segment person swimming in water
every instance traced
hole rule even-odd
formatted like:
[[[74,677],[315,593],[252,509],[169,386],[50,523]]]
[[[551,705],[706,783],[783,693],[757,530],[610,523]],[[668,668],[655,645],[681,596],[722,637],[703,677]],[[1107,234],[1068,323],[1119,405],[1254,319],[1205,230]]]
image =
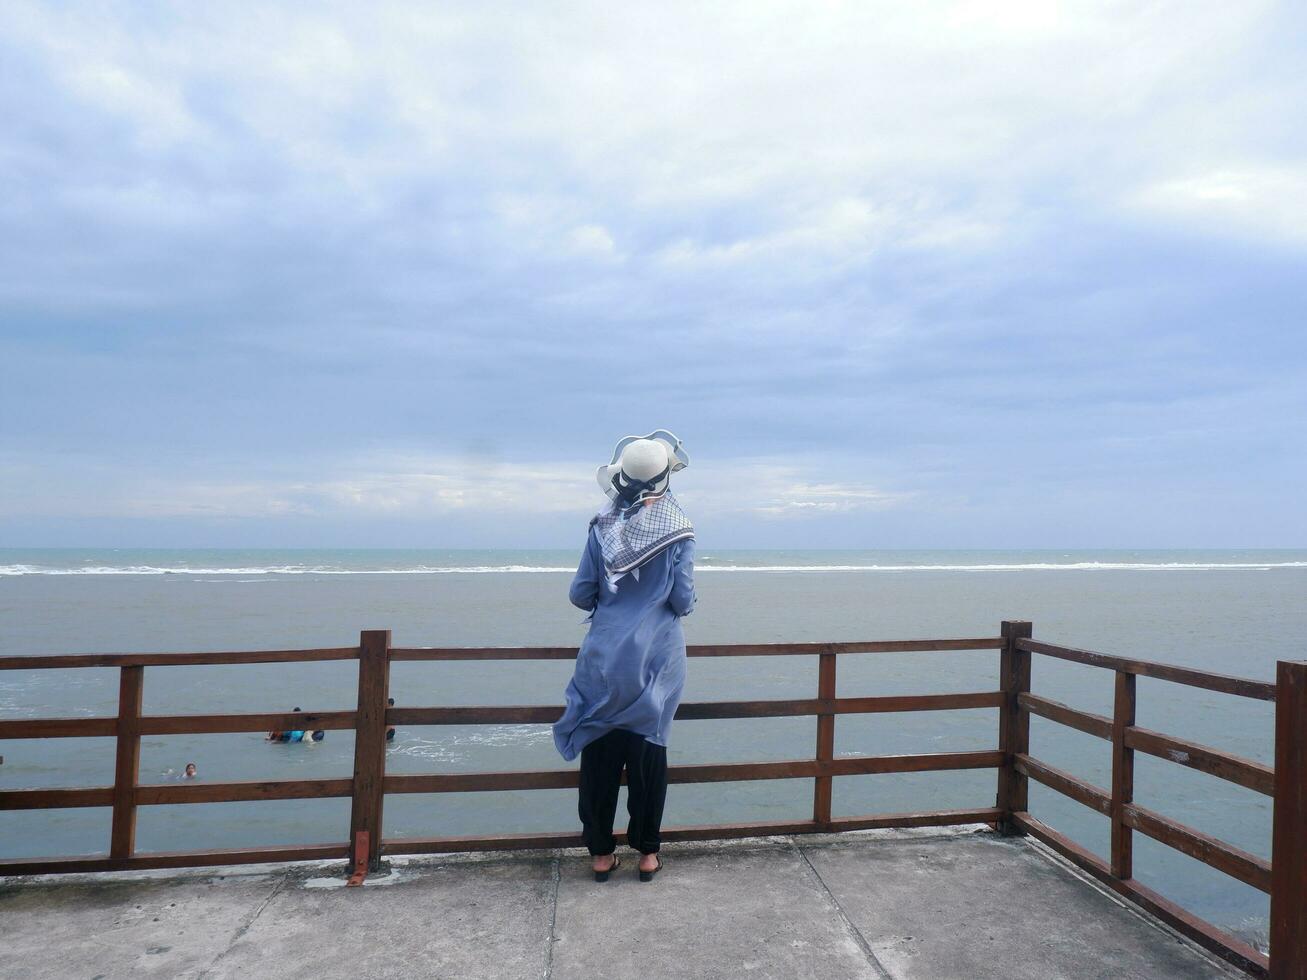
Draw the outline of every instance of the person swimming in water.
[[[303,729],[297,730],[281,731],[277,730],[269,731],[264,740],[285,743],[296,742],[309,743],[320,742],[325,739],[325,730],[316,730]],[[299,713],[303,710],[298,706],[293,709],[293,713]]]
[[[292,742],[304,741],[310,733],[305,730],[293,730],[285,731],[273,730],[268,733],[264,740],[270,741],[287,743]],[[297,706],[293,709],[293,713],[299,713],[303,710]],[[320,737],[312,740],[321,741]]]

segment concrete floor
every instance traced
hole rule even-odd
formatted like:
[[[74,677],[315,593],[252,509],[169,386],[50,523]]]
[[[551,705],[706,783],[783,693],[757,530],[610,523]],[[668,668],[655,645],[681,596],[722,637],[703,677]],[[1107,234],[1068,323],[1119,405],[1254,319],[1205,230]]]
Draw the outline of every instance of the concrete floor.
[[[906,980],[1089,980],[1201,980],[1242,976],[1115,899],[1028,840],[954,828],[944,831],[895,831],[666,846],[664,871],[649,885],[636,881],[632,851],[610,882],[594,884],[584,852],[522,852],[395,860],[360,889],[343,889],[343,866],[335,864],[0,880],[0,976],[7,978],[306,978],[545,978],[549,980],[647,978],[902,978]]]

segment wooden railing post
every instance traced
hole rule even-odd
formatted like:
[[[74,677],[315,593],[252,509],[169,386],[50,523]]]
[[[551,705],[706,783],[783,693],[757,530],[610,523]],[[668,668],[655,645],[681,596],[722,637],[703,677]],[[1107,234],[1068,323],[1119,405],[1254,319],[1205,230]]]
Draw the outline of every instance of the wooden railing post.
[[[1275,733],[1275,776],[1270,909],[1270,977],[1274,980],[1307,980],[1307,662],[1281,662],[1277,666]]]
[[[1012,819],[1012,813],[1025,812],[1028,808],[1028,778],[1015,768],[1014,756],[1029,753],[1029,714],[1019,709],[1019,694],[1029,693],[1031,680],[1031,654],[1016,647],[1016,640],[1033,636],[1033,625],[1027,621],[1002,621],[1001,634],[1004,641],[1000,656],[1000,688],[1004,695],[999,714],[999,749],[1004,755],[1004,762],[998,773],[997,807],[1002,813],[998,828],[1005,836],[1023,833]]]
[[[833,776],[825,775],[815,777],[813,817],[814,823],[825,829],[830,829],[832,816],[832,802]],[[820,762],[831,762],[834,757],[834,726],[835,716],[831,710],[823,710],[817,716],[816,759]],[[836,670],[837,656],[833,653],[824,653],[819,655],[818,699],[823,702],[832,702],[836,696]],[[822,706],[828,709],[832,706],[828,703]]]
[[[367,630],[361,632],[359,660],[358,697],[355,730],[355,749],[350,837],[350,861],[354,865],[362,855],[354,853],[363,832],[366,836],[368,870],[378,870],[380,858],[385,766],[385,738],[389,672],[389,655],[391,634],[389,630]]]
[[[120,674],[119,705],[117,723],[115,777],[113,795],[110,858],[126,858],[133,855],[135,844],[136,810],[136,788],[139,776],[140,728],[143,694],[143,666],[121,666]]]
[[[1125,821],[1125,807],[1133,801],[1134,750],[1126,745],[1126,729],[1135,725],[1136,707],[1136,676],[1130,672],[1117,670],[1115,678],[1114,708],[1112,726],[1111,872],[1114,877],[1123,880],[1132,878],[1132,829]]]

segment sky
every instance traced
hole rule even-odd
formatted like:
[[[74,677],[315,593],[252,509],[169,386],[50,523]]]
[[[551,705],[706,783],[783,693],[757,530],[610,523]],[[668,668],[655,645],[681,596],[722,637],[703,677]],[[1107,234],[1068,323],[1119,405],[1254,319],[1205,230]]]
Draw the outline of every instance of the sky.
[[[1307,6],[1254,1],[611,4],[6,3],[0,6],[0,547],[573,547],[603,499],[593,477],[621,436],[672,429],[692,459],[673,485],[704,540],[736,548],[1138,548],[1307,546],[1307,71]]]

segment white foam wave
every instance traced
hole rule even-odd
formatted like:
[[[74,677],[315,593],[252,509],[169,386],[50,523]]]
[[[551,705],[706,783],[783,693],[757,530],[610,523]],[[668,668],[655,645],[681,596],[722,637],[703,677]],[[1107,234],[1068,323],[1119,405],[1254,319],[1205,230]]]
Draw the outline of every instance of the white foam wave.
[[[780,565],[700,564],[695,567],[697,572],[747,572],[770,573],[819,572],[871,572],[894,573],[932,571],[989,572],[1044,571],[1172,571],[1266,570],[1307,567],[1307,561],[1265,562],[1121,562],[1085,561],[970,564],[834,564]],[[359,569],[324,566],[207,567],[115,566],[92,566],[60,568],[16,564],[0,566],[0,576],[47,575],[127,575],[146,576],[169,575],[205,576],[350,575],[399,575],[572,573],[574,568],[566,566],[496,565],[464,566],[415,566],[403,568]]]
[[[446,763],[468,762],[478,748],[483,746],[512,747],[552,743],[552,730],[547,726],[477,726],[469,731],[447,731],[436,737],[426,737],[401,728],[395,743],[387,754],[407,756]]]
[[[1307,561],[1297,562],[1232,563],[1212,562],[1068,562],[1064,563],[1044,562],[1002,564],[860,565],[774,565],[770,566],[728,565],[711,566],[697,565],[695,571],[791,572],[901,572],[924,571],[1003,571],[1122,570],[1162,571],[1177,570],[1268,570],[1278,568],[1307,568]]]
[[[432,574],[554,573],[573,572],[575,567],[559,567],[516,565],[478,566],[415,566],[407,568],[357,569],[326,566],[295,566],[237,567],[216,568],[208,567],[115,566],[88,566],[73,568],[57,568],[17,564],[0,566],[0,576],[43,575],[231,575],[387,575]]]

